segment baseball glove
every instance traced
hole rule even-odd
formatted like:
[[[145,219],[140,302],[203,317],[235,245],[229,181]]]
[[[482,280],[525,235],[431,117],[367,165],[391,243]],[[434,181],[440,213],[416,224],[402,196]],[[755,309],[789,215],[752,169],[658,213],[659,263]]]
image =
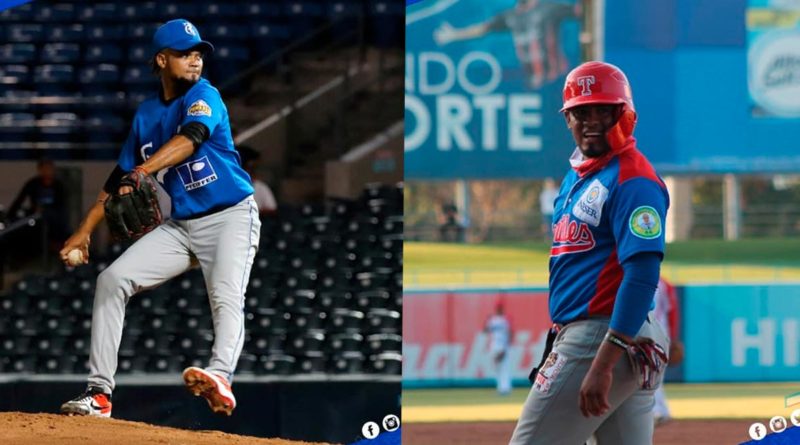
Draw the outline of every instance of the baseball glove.
[[[111,195],[104,204],[105,217],[113,238],[118,241],[130,241],[138,239],[158,226],[162,220],[155,182],[145,169],[137,166],[134,170],[122,177],[119,187],[130,186],[133,190],[129,193],[121,195],[117,192]]]
[[[654,389],[660,381],[661,377],[667,366],[668,362],[668,356],[662,347],[649,338],[636,338],[627,348],[627,354],[635,375],[638,376],[638,384],[641,389]]]

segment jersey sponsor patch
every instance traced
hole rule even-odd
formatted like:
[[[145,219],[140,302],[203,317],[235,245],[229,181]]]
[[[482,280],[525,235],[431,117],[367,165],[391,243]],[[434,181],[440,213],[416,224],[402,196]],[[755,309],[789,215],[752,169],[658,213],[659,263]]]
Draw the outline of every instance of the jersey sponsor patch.
[[[602,214],[603,205],[607,198],[609,191],[599,180],[595,179],[587,188],[573,207],[572,212],[575,217],[595,227],[599,226]]]
[[[596,244],[592,233],[588,225],[584,222],[575,221],[570,219],[569,215],[563,215],[558,222],[553,228],[553,244],[551,250],[551,256],[582,252],[590,250],[594,248]]]
[[[563,368],[567,358],[556,351],[552,351],[548,356],[545,362],[538,372],[533,386],[536,391],[544,394],[548,393],[550,388],[560,372]]]
[[[177,171],[186,191],[197,189],[217,180],[218,178],[207,156],[202,157],[202,158],[182,164],[176,167]]]
[[[662,232],[662,225],[661,218],[658,213],[653,207],[647,206],[639,206],[632,213],[629,222],[629,226],[631,233],[640,238],[647,239],[654,239],[659,237]]]
[[[210,117],[212,114],[212,110],[210,106],[206,102],[202,100],[198,100],[193,103],[189,106],[187,113],[188,116],[206,116]]]

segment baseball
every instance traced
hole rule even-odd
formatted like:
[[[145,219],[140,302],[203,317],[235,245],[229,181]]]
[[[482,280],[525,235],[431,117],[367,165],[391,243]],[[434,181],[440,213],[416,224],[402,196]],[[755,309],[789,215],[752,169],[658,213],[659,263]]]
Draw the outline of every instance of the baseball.
[[[68,253],[67,262],[70,266],[77,266],[83,263],[84,259],[82,251],[79,249],[73,249]]]

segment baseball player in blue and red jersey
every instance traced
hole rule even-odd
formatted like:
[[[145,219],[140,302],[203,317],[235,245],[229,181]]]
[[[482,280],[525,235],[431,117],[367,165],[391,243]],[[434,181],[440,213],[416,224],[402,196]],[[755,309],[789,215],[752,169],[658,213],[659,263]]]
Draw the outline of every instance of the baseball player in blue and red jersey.
[[[632,134],[637,118],[627,77],[618,67],[600,62],[587,62],[568,73],[563,94],[563,112],[577,145],[570,159],[571,168],[562,183],[555,207],[550,265],[550,315],[554,324],[542,364],[532,374],[533,384],[510,443],[514,445],[555,444],[579,445],[594,434],[599,444],[640,445],[652,443],[654,390],[660,385],[666,363],[670,340],[651,312],[664,250],[664,223],[669,200],[665,185],[639,150]]]
[[[260,223],[249,176],[242,168],[233,144],[227,110],[217,89],[201,76],[204,56],[213,51],[213,45],[201,39],[197,29],[188,20],[171,20],[160,27],[153,37],[153,70],[160,77],[161,87],[158,93],[140,105],[114,171],[110,175],[94,206],[60,253],[66,262],[70,250],[80,249],[86,263],[91,232],[104,217],[104,203],[110,195],[132,193],[132,187],[125,186],[153,174],[171,197],[171,219],[144,235],[98,276],[93,308],[88,391],[61,406],[63,413],[109,417],[111,413],[111,400],[126,303],[138,292],[156,287],[190,268],[196,258],[205,280],[212,312],[215,337],[209,366],[205,369],[190,367],[183,372],[185,384],[195,394],[204,396],[214,411],[230,415],[237,403],[229,385],[244,341],[243,302],[252,263],[258,246]]]

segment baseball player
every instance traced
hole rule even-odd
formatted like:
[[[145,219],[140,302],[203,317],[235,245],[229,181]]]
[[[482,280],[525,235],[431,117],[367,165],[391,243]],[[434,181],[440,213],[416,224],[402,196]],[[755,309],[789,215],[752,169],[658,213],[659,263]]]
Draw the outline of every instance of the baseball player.
[[[503,396],[510,394],[512,389],[511,374],[508,352],[510,347],[513,335],[510,322],[504,313],[504,308],[502,304],[498,303],[495,309],[495,313],[488,318],[485,324],[484,331],[490,335],[490,350],[496,366],[496,389],[498,394]]]
[[[62,405],[62,413],[107,417],[111,416],[111,400],[126,303],[138,292],[156,287],[185,271],[196,261],[202,269],[211,307],[215,336],[210,363],[206,369],[190,367],[183,372],[183,380],[190,391],[206,398],[212,411],[230,415],[237,403],[229,385],[244,342],[243,302],[251,267],[259,241],[260,224],[250,179],[242,168],[233,144],[227,110],[217,89],[201,76],[204,56],[213,51],[213,46],[202,39],[196,27],[184,19],[168,21],[156,31],[152,40],[153,70],[160,79],[160,91],[139,106],[115,168],[99,195],[97,202],[61,251],[62,260],[67,261],[70,250],[80,249],[86,263],[91,233],[101,220],[112,218],[105,201],[135,193],[153,174],[171,197],[171,219],[143,236],[98,276],[93,308],[88,385],[87,391]],[[131,221],[125,220],[128,230],[133,233]]]
[[[655,295],[655,308],[654,315],[662,325],[666,327],[670,338],[670,342],[669,365],[678,365],[682,361],[684,353],[683,349],[683,345],[679,338],[679,311],[675,287],[662,277],[659,281]],[[667,402],[663,387],[658,388],[655,394],[654,419],[656,426],[661,425],[671,420],[671,414]]]
[[[565,444],[582,444],[594,433],[599,444],[639,445],[652,443],[653,425],[652,411],[654,390],[660,385],[666,363],[669,338],[651,312],[665,244],[663,224],[668,206],[667,190],[649,162],[636,147],[633,131],[637,118],[627,77],[619,68],[603,62],[587,62],[568,73],[563,92],[563,113],[577,145],[570,159],[571,168],[563,180],[555,205],[553,239],[550,258],[549,311],[553,322],[542,363],[531,375],[533,384],[510,442],[514,445]]]

